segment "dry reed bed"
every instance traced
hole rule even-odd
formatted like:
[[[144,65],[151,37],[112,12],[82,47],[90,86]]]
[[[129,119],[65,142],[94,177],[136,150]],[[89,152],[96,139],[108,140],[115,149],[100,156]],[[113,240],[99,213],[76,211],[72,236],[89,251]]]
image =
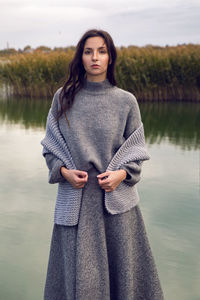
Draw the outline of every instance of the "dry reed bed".
[[[117,49],[118,57],[116,68],[116,77],[119,87],[126,89],[135,94],[139,101],[153,101],[157,100],[161,101],[174,100],[200,101],[200,45],[187,44],[189,45],[181,45],[173,47],[160,47],[150,46],[142,47],[130,46]],[[52,51],[49,53],[39,53],[15,55],[10,57],[10,62],[5,64],[0,65],[0,75],[3,82],[12,87],[13,95],[33,97],[51,97],[57,88],[63,85],[67,72],[69,64],[74,54],[73,49],[66,52],[58,51]]]

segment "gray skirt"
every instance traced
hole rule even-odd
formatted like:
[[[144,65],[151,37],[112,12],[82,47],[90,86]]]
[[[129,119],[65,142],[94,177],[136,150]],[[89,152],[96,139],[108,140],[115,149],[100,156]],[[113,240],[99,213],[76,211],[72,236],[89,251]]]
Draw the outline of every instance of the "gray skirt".
[[[88,173],[88,181],[83,190],[82,202],[81,206],[79,222],[77,226],[65,226],[54,224],[50,250],[49,260],[44,293],[44,300],[160,300],[164,299],[162,290],[155,263],[147,236],[143,219],[140,209],[138,205],[133,208],[129,211],[121,214],[111,215],[106,211],[104,203],[104,191],[98,184],[96,176],[98,173],[95,169],[91,169]]]

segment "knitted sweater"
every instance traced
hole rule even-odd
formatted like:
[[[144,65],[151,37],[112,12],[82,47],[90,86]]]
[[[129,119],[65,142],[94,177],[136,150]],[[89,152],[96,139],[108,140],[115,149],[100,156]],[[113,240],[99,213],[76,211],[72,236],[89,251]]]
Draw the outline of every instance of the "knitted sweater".
[[[63,178],[60,172],[61,166],[67,166],[65,159],[66,156],[71,157],[72,164],[68,167],[86,171],[93,167],[100,173],[104,172],[108,170],[123,169],[127,171],[127,177],[118,187],[115,191],[105,193],[105,202],[107,210],[112,214],[119,213],[126,211],[138,203],[139,199],[135,185],[140,179],[142,161],[150,158],[145,148],[143,126],[136,98],[130,93],[110,84],[107,79],[101,82],[91,82],[86,80],[84,86],[76,95],[72,108],[66,113],[70,123],[70,128],[67,124],[65,117],[63,115],[56,123],[55,118],[59,105],[58,98],[61,88],[55,93],[47,121],[47,127],[52,122],[57,126],[63,140],[69,150],[65,156],[60,155],[52,149],[49,132],[42,141],[43,151],[49,170],[49,183],[59,183],[55,214],[55,223],[65,225],[76,225],[78,221],[81,197],[81,189],[73,189],[78,191],[73,191],[72,194],[68,193],[63,194],[63,185],[73,190],[71,185]],[[121,154],[116,156],[122,148]],[[127,198],[124,202],[123,194]],[[73,192],[75,192],[78,196],[74,196]],[[64,200],[60,201],[61,198],[67,198]]]

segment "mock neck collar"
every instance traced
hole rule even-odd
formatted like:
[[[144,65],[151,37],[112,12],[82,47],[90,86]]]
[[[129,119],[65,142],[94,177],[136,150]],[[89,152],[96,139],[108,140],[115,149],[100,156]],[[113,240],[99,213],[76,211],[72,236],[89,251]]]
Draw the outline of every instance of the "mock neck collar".
[[[114,86],[109,82],[110,81],[106,78],[105,80],[97,82],[89,81],[86,79],[85,79],[83,87],[84,89],[90,92],[102,92]]]

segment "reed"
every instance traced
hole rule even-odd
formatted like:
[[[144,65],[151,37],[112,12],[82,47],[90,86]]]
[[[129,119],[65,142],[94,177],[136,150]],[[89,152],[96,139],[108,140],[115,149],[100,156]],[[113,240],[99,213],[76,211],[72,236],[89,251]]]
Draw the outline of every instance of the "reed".
[[[200,45],[180,45],[182,46],[170,47],[155,47],[149,46],[141,48],[135,47],[130,47],[120,50],[118,54],[117,77],[118,81],[122,87],[135,94],[139,100],[148,100],[150,101],[159,100],[163,101],[168,100],[177,100],[200,101]]]
[[[61,86],[65,79],[67,72],[69,63],[73,55],[73,51],[68,51],[67,53],[61,52],[52,52],[48,54],[44,53],[25,54],[15,55],[11,57],[9,63],[0,66],[0,70],[2,81],[12,87],[13,94],[17,96],[34,97],[44,97],[46,98],[52,95],[59,86]]]
[[[131,92],[136,96],[139,101],[164,101],[173,100],[180,101],[184,100],[191,101],[200,101],[200,45],[187,44],[189,45],[180,45],[172,47],[159,47],[153,46],[139,47],[133,46],[117,48],[118,58],[116,68],[116,77],[118,86]],[[19,54],[9,57],[9,63],[0,65],[0,76],[5,83],[12,87],[13,93],[16,95],[34,97],[47,97],[52,96],[56,89],[63,85],[67,73],[68,67],[74,53],[73,48],[66,52],[62,51],[52,51],[48,53]]]

